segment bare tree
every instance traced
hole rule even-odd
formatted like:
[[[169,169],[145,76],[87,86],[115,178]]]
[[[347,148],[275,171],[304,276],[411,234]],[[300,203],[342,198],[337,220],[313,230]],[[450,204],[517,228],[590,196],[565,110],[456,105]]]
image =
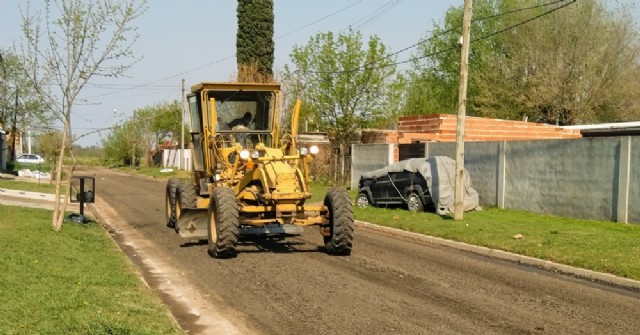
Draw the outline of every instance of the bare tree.
[[[71,130],[71,114],[77,97],[91,78],[96,76],[119,77],[137,61],[131,48],[139,36],[132,22],[146,11],[146,2],[135,0],[98,0],[94,1],[72,0],[48,0],[43,10],[31,14],[29,4],[22,14],[23,41],[21,45],[22,59],[31,81],[44,101],[48,104],[58,120],[63,123],[61,147],[56,164],[56,179],[55,206],[52,219],[53,230],[61,229],[69,197],[65,197],[64,203],[60,205],[63,163],[66,149],[69,148],[73,162],[68,168],[68,176],[72,176],[75,165],[72,150],[73,138]]]

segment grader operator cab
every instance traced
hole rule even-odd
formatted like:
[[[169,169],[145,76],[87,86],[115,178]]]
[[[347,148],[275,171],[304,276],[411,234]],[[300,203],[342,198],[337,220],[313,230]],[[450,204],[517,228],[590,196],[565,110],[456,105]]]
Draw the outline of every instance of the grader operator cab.
[[[279,84],[237,83],[211,83],[205,82],[193,86],[187,97],[191,124],[192,182],[170,179],[166,188],[166,223],[184,238],[208,239],[209,254],[214,257],[225,258],[235,256],[238,239],[245,235],[282,235],[301,234],[304,226],[318,225],[328,253],[347,256],[351,253],[354,228],[352,203],[345,189],[333,188],[326,193],[323,204],[311,205],[304,202],[311,197],[309,171],[309,163],[319,151],[315,146],[298,148],[296,141],[298,116],[300,105],[298,101],[292,114],[291,131],[281,134],[282,102]]]

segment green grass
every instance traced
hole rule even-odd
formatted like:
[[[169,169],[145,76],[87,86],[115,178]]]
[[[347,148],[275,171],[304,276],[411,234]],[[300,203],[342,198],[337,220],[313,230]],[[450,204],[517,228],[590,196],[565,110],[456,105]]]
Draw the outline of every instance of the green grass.
[[[403,209],[368,208],[364,209],[354,208],[356,219],[376,224],[467,243],[511,252],[574,266],[613,274],[624,277],[640,280],[640,225],[632,225],[534,214],[529,212],[491,208],[481,211],[465,212],[463,221],[456,221],[448,216],[440,216],[429,212],[413,213]],[[523,239],[514,239],[515,234],[523,234]]]
[[[0,334],[184,334],[172,321],[165,307],[152,291],[141,283],[132,267],[102,227],[96,224],[82,225],[68,222],[60,232],[54,232],[50,227],[51,211],[0,205],[0,284]]]
[[[50,172],[54,170],[54,164],[52,163],[46,162],[38,164],[13,162],[12,165],[7,167],[10,168],[14,171],[20,171],[18,170],[28,169],[32,171]]]
[[[39,182],[23,181],[18,181],[14,180],[0,179],[0,188],[25,191],[45,193],[55,193],[55,185],[48,180],[42,180],[38,183]]]

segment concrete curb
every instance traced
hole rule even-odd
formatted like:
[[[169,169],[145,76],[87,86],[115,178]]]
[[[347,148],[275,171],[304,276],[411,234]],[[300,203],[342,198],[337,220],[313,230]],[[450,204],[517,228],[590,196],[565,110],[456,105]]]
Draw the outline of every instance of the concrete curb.
[[[398,235],[418,241],[430,243],[447,247],[480,255],[509,261],[539,268],[553,272],[558,272],[593,281],[608,284],[612,286],[622,287],[636,291],[640,291],[640,281],[638,281],[609,274],[570,266],[549,261],[498,250],[488,248],[426,235],[415,233],[393,228],[377,225],[362,221],[356,220],[357,225],[376,231]]]

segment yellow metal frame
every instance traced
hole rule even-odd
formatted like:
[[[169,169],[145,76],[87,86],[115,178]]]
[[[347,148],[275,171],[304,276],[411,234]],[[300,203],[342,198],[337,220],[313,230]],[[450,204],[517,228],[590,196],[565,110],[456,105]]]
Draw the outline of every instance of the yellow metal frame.
[[[310,186],[309,162],[313,159],[313,155],[300,156],[296,147],[296,139],[298,131],[298,121],[301,104],[297,99],[292,115],[291,137],[286,144],[280,137],[282,113],[282,97],[279,84],[204,82],[192,86],[190,91],[200,99],[200,115],[202,122],[204,176],[209,177],[214,181],[208,185],[208,193],[212,194],[215,187],[230,187],[236,195],[240,209],[240,224],[259,227],[274,223],[307,226],[328,224],[328,209],[322,205],[304,205],[305,201],[311,197]],[[226,147],[217,147],[216,136],[217,111],[214,98],[208,98],[208,91],[240,91],[273,92],[275,96],[273,100],[273,117],[271,127],[272,149],[260,144],[254,149],[263,153],[262,157],[249,159],[245,161],[240,159],[240,153],[243,149],[241,145],[236,143]],[[210,198],[198,197],[197,208],[204,209],[209,208]],[[263,189],[259,192],[253,189],[258,180]],[[194,174],[193,179],[197,186],[202,176]],[[217,165],[223,166],[222,172],[216,176]],[[232,153],[236,154],[234,162],[228,161]],[[322,235],[327,235],[328,231],[321,229]]]

